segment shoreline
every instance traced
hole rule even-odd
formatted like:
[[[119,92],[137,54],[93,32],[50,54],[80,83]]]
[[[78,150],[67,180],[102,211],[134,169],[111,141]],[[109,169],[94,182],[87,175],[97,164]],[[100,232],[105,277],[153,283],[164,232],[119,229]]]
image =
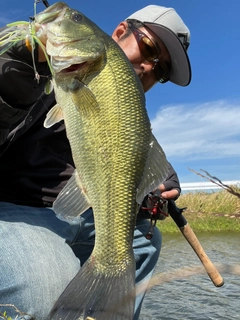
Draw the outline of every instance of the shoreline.
[[[240,214],[207,213],[198,213],[190,212],[185,211],[183,214],[186,219],[191,227],[195,232],[221,232],[225,231],[240,232]],[[179,229],[171,217],[170,216],[163,220],[157,222],[157,226],[162,233],[178,233]]]
[[[221,191],[213,192],[198,192],[182,194],[177,200],[176,205],[180,208],[186,208],[183,214],[194,232],[218,232],[225,231],[240,232],[240,201],[239,197],[225,190]],[[172,233],[179,232],[179,229],[171,217],[168,217],[164,220],[156,222],[158,227],[162,233]],[[239,188],[233,187],[236,192],[240,195]]]

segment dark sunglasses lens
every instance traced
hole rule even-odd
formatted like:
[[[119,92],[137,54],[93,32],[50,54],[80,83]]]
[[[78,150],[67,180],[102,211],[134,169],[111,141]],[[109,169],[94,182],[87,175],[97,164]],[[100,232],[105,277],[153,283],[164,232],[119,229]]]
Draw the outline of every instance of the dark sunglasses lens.
[[[144,57],[149,61],[153,61],[157,59],[158,59],[158,54],[155,46],[151,40],[147,37],[143,36],[141,39],[138,43],[140,49]]]
[[[159,61],[158,52],[158,51],[155,45],[151,39],[137,28],[133,26],[130,24],[129,26],[135,37],[138,44],[140,50],[145,59],[151,62],[155,62],[154,68],[153,68],[155,76],[157,80],[158,81],[162,83],[168,82],[170,78],[169,71],[171,67],[171,66],[167,64],[160,65]]]

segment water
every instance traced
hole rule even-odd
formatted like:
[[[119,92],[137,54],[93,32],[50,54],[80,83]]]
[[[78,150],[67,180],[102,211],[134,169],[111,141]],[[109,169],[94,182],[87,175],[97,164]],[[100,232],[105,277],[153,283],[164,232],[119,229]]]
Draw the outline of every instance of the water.
[[[205,320],[209,319],[220,320],[240,319],[240,261],[240,233],[209,233],[197,234],[199,241],[210,259],[217,267],[225,282],[223,286],[218,288],[214,286],[205,271],[201,274],[195,274],[189,277],[184,277],[180,274],[183,267],[190,266],[195,270],[202,266],[200,261],[193,250],[180,232],[176,235],[163,235],[163,245],[159,260],[156,269],[155,274],[159,274],[173,270],[178,270],[177,274],[178,279],[161,283],[150,290],[145,297],[140,318],[140,320],[189,320]],[[226,265],[235,266],[235,270],[233,267],[227,269]]]

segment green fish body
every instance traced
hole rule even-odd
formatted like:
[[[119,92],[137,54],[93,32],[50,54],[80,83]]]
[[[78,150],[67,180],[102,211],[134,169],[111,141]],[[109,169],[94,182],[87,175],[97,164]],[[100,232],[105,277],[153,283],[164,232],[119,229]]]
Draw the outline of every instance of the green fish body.
[[[70,143],[76,171],[68,186],[63,191],[55,207],[56,211],[69,211],[61,215],[78,215],[91,206],[93,210],[96,234],[94,249],[90,257],[64,291],[54,306],[50,314],[49,319],[64,319],[131,320],[134,314],[135,294],[135,262],[132,246],[134,229],[139,205],[146,194],[158,186],[166,177],[168,170],[168,163],[162,150],[152,135],[149,118],[146,111],[144,94],[140,81],[128,59],[115,41],[81,13],[71,9],[65,3],[57,3],[36,16],[36,21],[45,30],[47,37],[47,52],[51,58],[51,64],[54,71],[53,83],[57,104],[49,113],[44,126],[49,127],[58,121],[64,119],[68,139]],[[75,195],[77,189],[79,194]],[[77,213],[68,212],[72,210]]]

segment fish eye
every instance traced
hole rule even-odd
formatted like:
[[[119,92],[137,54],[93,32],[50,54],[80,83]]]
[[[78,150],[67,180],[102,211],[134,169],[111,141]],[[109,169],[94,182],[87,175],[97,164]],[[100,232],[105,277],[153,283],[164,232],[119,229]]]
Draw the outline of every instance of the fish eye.
[[[83,16],[81,14],[74,12],[72,15],[72,20],[76,22],[80,22],[82,20]]]

